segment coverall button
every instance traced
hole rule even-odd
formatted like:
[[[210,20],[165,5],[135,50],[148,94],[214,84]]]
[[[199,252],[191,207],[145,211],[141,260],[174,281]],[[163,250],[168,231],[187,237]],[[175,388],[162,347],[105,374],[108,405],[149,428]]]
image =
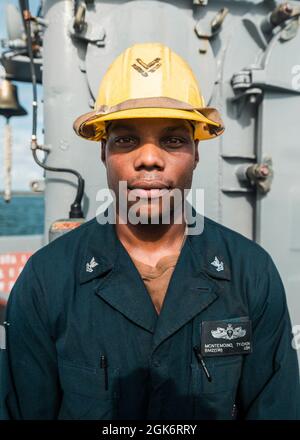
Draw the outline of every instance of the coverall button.
[[[153,361],[153,366],[155,367],[159,367],[161,365],[160,361],[156,360]]]

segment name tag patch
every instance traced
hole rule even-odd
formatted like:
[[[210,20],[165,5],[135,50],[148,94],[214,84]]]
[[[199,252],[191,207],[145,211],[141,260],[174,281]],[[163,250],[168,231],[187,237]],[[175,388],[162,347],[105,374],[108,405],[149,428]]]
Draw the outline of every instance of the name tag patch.
[[[203,321],[201,325],[201,352],[203,356],[219,356],[252,353],[252,332],[251,321],[246,317],[241,317],[241,318],[216,321]]]

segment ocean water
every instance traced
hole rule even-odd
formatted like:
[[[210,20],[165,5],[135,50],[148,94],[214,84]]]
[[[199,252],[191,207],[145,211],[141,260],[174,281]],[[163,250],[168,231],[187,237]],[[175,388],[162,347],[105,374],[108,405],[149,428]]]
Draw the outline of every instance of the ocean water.
[[[44,222],[44,195],[13,195],[11,200],[8,204],[0,196],[0,236],[11,235],[28,235],[43,234]]]

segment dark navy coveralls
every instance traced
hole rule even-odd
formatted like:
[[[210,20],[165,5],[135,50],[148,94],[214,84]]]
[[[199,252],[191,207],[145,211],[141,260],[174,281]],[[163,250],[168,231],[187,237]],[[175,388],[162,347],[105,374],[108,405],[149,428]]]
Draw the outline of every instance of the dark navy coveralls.
[[[100,225],[95,218],[36,252],[29,260],[17,281],[9,297],[6,321],[6,349],[1,351],[1,418],[8,419],[281,419],[300,419],[300,396],[299,373],[296,352],[291,346],[292,335],[284,288],[277,270],[269,254],[258,245],[239,234],[205,217],[204,232],[199,235],[189,235],[183,247],[169,285],[160,315],[158,315],[144,284],[129,255],[117,237],[114,224]],[[193,349],[203,342],[202,324],[218,322],[217,333],[243,320],[250,322],[252,329],[252,352],[204,356],[205,365],[213,380],[209,380]],[[105,355],[105,364],[100,360]],[[211,264],[217,259],[218,265]]]

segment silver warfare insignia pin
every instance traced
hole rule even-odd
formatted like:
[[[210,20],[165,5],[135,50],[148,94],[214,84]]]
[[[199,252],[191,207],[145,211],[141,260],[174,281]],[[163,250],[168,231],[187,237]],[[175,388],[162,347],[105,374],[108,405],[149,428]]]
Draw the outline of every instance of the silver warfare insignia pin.
[[[96,262],[94,257],[92,257],[91,261],[87,263],[86,264],[86,271],[89,272],[93,272],[93,271],[96,266],[98,266],[99,263]]]
[[[212,265],[217,268],[215,269],[219,272],[224,270],[224,264],[223,262],[219,260],[217,256],[215,256],[214,261],[211,262],[211,266]]]
[[[242,329],[242,327],[241,326],[237,327],[233,327],[233,325],[228,323],[227,328],[218,327],[216,330],[211,330],[211,334],[214,338],[221,339],[225,339],[230,340],[244,337],[246,334],[246,330]]]

